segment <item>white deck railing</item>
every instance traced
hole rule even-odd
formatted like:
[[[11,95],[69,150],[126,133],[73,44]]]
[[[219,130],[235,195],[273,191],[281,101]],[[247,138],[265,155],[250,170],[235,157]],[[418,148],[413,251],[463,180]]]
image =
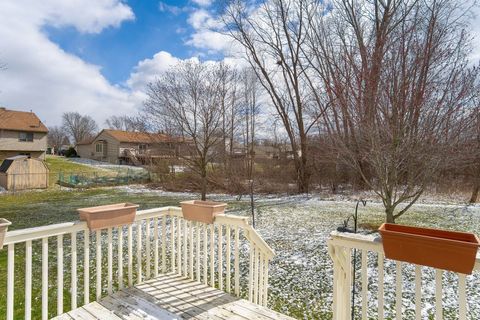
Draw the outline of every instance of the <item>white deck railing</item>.
[[[359,293],[361,300],[360,314],[362,319],[385,319],[385,309],[395,310],[395,319],[421,319],[426,317],[422,315],[422,301],[426,288],[425,283],[422,284],[422,266],[409,264],[404,262],[385,260],[381,240],[368,236],[353,234],[333,232],[328,242],[329,253],[333,261],[334,268],[333,301],[333,320],[351,320],[352,294],[353,261],[352,254],[355,248],[360,254],[360,277],[361,289]],[[402,282],[404,278],[402,274],[402,266],[410,265],[414,270],[414,274],[409,278],[413,280],[415,288],[413,302],[415,306],[414,316],[405,316],[403,308]],[[435,269],[433,292],[435,296],[434,306],[435,312],[434,319],[439,320],[444,319],[444,302],[443,297],[445,293],[443,283],[443,274],[452,272]],[[466,320],[468,307],[466,290],[467,286],[467,277],[463,274],[456,274],[455,281],[458,276],[458,283],[449,283],[449,286],[458,286],[458,293],[456,297],[458,309],[456,319]],[[385,297],[389,292],[385,288],[385,269],[387,261],[395,263],[394,305],[387,306]],[[369,281],[379,284],[376,294],[369,293]],[[473,273],[480,271],[480,259],[477,257]],[[372,304],[377,306],[377,310],[371,308]],[[371,272],[374,267],[376,272]]]
[[[41,316],[43,320],[99,299],[124,287],[141,283],[161,273],[173,272],[239,296],[244,294],[252,302],[266,306],[268,290],[268,265],[275,253],[248,223],[247,218],[220,214],[211,225],[184,220],[181,209],[175,206],[138,211],[133,225],[90,231],[84,221],[71,222],[7,232],[5,242],[8,253],[7,266],[6,319],[11,320],[18,317],[32,319],[32,287],[41,287]],[[36,268],[31,267],[38,263],[41,269],[38,281],[35,275]],[[17,268],[16,259],[25,267],[24,275],[16,271],[24,268]],[[56,304],[49,300],[54,290],[56,290]],[[19,314],[17,304],[23,304],[24,314]],[[66,296],[70,301],[69,305],[63,300]],[[20,299],[17,290],[22,290]]]

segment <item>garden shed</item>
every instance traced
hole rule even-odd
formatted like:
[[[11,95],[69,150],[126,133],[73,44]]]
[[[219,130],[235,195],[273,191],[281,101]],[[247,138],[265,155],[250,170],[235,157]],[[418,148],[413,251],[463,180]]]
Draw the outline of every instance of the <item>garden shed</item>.
[[[29,158],[26,156],[15,156],[4,160],[0,166],[0,186],[8,190],[19,190],[30,189],[47,188],[48,186],[49,170],[44,161],[34,158]]]

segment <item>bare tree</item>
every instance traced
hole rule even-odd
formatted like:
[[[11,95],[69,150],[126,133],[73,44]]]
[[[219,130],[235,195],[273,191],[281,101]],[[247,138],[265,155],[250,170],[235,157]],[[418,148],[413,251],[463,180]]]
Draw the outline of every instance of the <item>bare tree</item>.
[[[144,113],[150,115],[151,120],[162,126],[168,118],[168,123],[175,125],[187,141],[191,141],[190,154],[185,159],[193,171],[197,173],[201,179],[201,199],[206,200],[208,177],[208,167],[215,158],[215,147],[222,141],[222,118],[220,69],[218,65],[197,63],[189,61],[180,63],[161,75],[157,81],[148,85],[147,93],[148,98],[144,106]]]
[[[311,105],[315,100],[315,96],[311,90],[313,82],[308,73],[308,69],[302,49],[307,37],[306,29],[307,23],[305,6],[301,5],[302,1],[288,0],[269,0],[262,2],[256,10],[252,10],[249,4],[241,0],[235,0],[226,7],[224,21],[229,35],[245,48],[247,59],[255,72],[261,85],[267,93],[287,133],[292,149],[297,176],[298,192],[309,192],[310,172],[308,143],[309,133],[323,112],[322,108],[316,108],[314,113]]]
[[[471,102],[476,71],[468,68],[469,37],[464,28],[469,18],[462,3],[451,0],[412,1],[376,0],[365,2],[350,0],[334,0],[328,10],[320,5],[310,6],[310,23],[307,54],[312,68],[323,82],[325,95],[332,107],[325,116],[325,128],[329,135],[332,148],[337,152],[341,160],[361,176],[364,181],[383,201],[387,222],[393,222],[405,213],[421,196],[427,185],[440,170],[451,165],[454,158],[454,150],[468,122],[467,109]],[[397,209],[402,202],[406,206]]]
[[[98,129],[98,127],[94,119],[89,116],[88,115],[84,116],[77,112],[68,112],[63,114],[62,119],[62,128],[75,144],[83,140],[93,137]]]
[[[246,153],[246,167],[247,179],[249,184],[250,204],[253,226],[255,226],[255,205],[254,201],[255,179],[255,153],[254,149],[256,133],[257,117],[260,107],[258,101],[258,81],[253,71],[249,69],[245,69],[241,75],[242,85],[242,102],[243,108],[242,112],[245,120],[245,144],[247,152]]]
[[[142,132],[147,131],[147,127],[144,121],[140,117],[123,115],[119,116],[113,115],[105,121],[105,125],[109,127],[110,129],[128,131],[137,131]]]
[[[62,127],[57,126],[49,127],[49,131],[47,136],[48,144],[51,147],[56,151],[58,150],[60,146],[70,144],[68,137],[66,133]]]

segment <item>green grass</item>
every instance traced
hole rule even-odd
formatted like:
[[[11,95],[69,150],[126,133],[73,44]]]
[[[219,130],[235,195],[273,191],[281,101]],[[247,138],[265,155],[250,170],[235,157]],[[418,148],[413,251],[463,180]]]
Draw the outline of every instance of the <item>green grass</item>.
[[[50,172],[49,175],[49,188],[58,188],[57,182],[59,173],[62,173],[67,175],[70,174],[79,173],[92,174],[96,172],[101,171],[105,173],[110,173],[110,170],[100,169],[70,161],[66,158],[58,156],[47,155],[46,162]]]

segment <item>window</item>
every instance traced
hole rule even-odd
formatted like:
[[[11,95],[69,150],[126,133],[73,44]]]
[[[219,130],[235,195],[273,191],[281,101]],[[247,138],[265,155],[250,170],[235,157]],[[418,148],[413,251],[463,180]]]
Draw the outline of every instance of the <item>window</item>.
[[[33,140],[33,133],[31,132],[20,132],[19,135],[19,141],[24,142],[32,142]]]
[[[139,147],[139,152],[140,154],[144,154],[145,153],[147,149],[147,145],[145,144],[140,144]]]
[[[96,152],[99,153],[103,153],[103,145],[102,143],[98,143],[97,145],[96,143]]]

